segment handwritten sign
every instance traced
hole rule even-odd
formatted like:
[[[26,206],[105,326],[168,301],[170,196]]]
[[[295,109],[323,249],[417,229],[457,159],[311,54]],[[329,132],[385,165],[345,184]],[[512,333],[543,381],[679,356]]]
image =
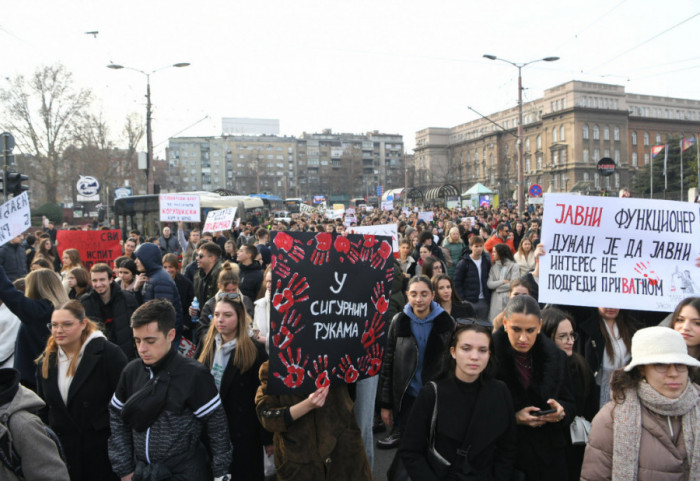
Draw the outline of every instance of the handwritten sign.
[[[31,227],[31,217],[27,191],[23,193],[9,200],[0,206],[0,246],[5,244]]]
[[[393,210],[393,200],[391,201],[382,201],[381,206],[381,210],[384,211],[389,211]]]
[[[60,230],[57,233],[57,240],[58,244],[57,248],[60,258],[66,249],[73,248],[78,250],[83,264],[88,270],[96,263],[106,263],[113,267],[113,261],[122,254],[120,242],[121,236],[121,230],[77,231]]]
[[[418,217],[420,220],[424,220],[427,224],[427,222],[432,222],[434,217],[434,213],[431,211],[423,211],[418,213]]]
[[[199,196],[195,195],[163,194],[159,194],[160,217],[160,221],[173,221],[200,222],[200,201]]]
[[[349,233],[353,234],[357,234],[381,236],[386,236],[391,237],[392,243],[392,249],[394,253],[399,253],[398,234],[398,226],[395,222],[394,224],[373,225],[367,226],[356,226],[349,229]]]
[[[545,194],[542,233],[542,238],[547,254],[540,258],[539,302],[599,307],[607,307],[669,312],[673,310],[680,300],[700,294],[700,271],[695,265],[695,259],[700,253],[700,205],[670,201],[601,197],[576,196],[564,194]]]
[[[365,235],[335,235],[330,233],[278,232],[273,234],[271,250],[273,259],[269,341],[270,351],[270,376],[267,383],[271,394],[293,393],[305,394],[327,385],[341,383],[354,383],[364,378],[377,375],[381,367],[389,320],[386,315],[391,291],[390,287],[393,271],[390,238],[381,236]]]
[[[210,211],[207,216],[203,229],[203,232],[209,232],[226,231],[230,229],[234,221],[237,207],[223,209]]]

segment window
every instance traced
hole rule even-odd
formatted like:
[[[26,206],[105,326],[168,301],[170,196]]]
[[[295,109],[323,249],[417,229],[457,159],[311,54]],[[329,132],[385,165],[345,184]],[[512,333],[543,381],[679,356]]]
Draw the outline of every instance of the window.
[[[661,144],[661,135],[662,134],[658,133],[656,135],[656,145]]]
[[[527,155],[525,159],[525,169],[528,174],[531,170],[531,156]]]
[[[537,169],[540,170],[542,169],[542,154],[538,154],[536,160]]]
[[[636,131],[633,131],[632,134],[631,139],[632,137],[632,145],[636,146],[637,144],[637,135]]]
[[[536,146],[538,151],[542,149],[542,142],[541,135],[538,135],[536,141]]]
[[[638,167],[638,156],[637,152],[633,152],[632,155],[632,166],[634,167]]]
[[[558,165],[559,161],[559,151],[555,151],[553,152],[552,153],[552,160],[554,166]]]
[[[619,141],[620,139],[620,131],[619,127],[615,126],[614,129],[614,139],[615,141]]]
[[[587,124],[584,124],[583,127],[582,131],[583,135],[583,140],[588,140],[589,138],[589,129]]]
[[[600,151],[597,147],[595,150],[594,148],[594,156],[593,160],[594,162],[598,162],[599,161],[601,157],[600,156]]]
[[[583,175],[583,179],[584,181],[588,181],[589,180],[589,176],[588,172],[584,172]]]
[[[645,165],[648,165],[649,163],[649,153],[645,153],[644,156],[644,161]]]
[[[605,149],[604,152],[604,157],[609,158],[610,156],[610,151],[609,149]]]
[[[594,125],[593,128],[593,140],[599,140],[600,135],[599,134],[599,129],[598,125]]]
[[[528,136],[525,141],[525,151],[529,152],[530,150],[530,139]]]
[[[560,131],[559,135],[560,141],[564,141],[565,139],[565,129],[563,125],[561,126],[560,127]]]
[[[649,146],[649,134],[650,133],[646,132],[644,134],[644,146]]]
[[[609,126],[605,126],[604,129],[604,140],[610,140],[610,131]]]
[[[583,149],[583,161],[584,163],[588,163],[590,160],[589,150],[587,149]]]
[[[620,175],[617,173],[615,173],[614,176],[614,182],[615,188],[619,188],[620,186]]]
[[[489,164],[492,168],[494,164],[494,158],[493,154],[489,154]]]
[[[614,154],[614,160],[617,166],[618,165],[620,164],[620,151],[619,149],[615,149]]]
[[[553,188],[556,192],[558,189],[558,175],[555,174],[553,177]]]
[[[552,142],[555,143],[557,142],[557,129],[558,128],[554,127],[552,129]]]

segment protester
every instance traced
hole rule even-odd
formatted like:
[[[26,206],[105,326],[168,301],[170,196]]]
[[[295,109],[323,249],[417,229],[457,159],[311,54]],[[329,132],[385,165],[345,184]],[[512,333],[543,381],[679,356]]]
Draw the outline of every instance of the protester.
[[[575,401],[575,415],[584,419],[590,424],[598,409],[598,389],[593,374],[582,356],[574,351],[574,345],[578,336],[575,330],[576,324],[571,315],[557,308],[549,307],[542,310],[542,325],[543,333],[552,340],[566,354],[571,388]],[[580,478],[581,466],[583,459],[585,444],[573,445],[571,437],[569,437],[566,451],[567,457],[568,479],[572,481],[576,481]]]
[[[128,257],[133,260],[135,260],[135,251],[139,243],[136,238],[129,237],[124,243],[124,256]]]
[[[271,286],[271,275],[272,277],[271,267],[268,267],[264,274],[264,278],[265,282],[257,298],[254,303],[254,313],[253,338],[264,345],[269,349],[269,342],[268,335],[270,328],[270,308]]]
[[[420,274],[431,279],[436,275],[443,274],[447,274],[447,269],[444,262],[436,258],[437,257],[428,256],[424,261]]]
[[[22,244],[23,237],[20,235],[13,238],[7,243],[0,247],[0,265],[5,271],[9,279],[13,282],[17,279],[26,276],[28,269],[26,252]]]
[[[490,269],[487,283],[487,287],[491,290],[491,296],[489,312],[489,321],[493,321],[504,309],[509,297],[510,283],[520,277],[520,270],[518,264],[514,262],[513,255],[509,247],[505,244],[496,244],[493,249],[492,255],[494,259],[494,263]]]
[[[213,378],[206,368],[194,360],[178,355],[174,342],[176,335],[176,310],[170,302],[164,299],[156,299],[147,302],[138,308],[132,317],[131,323],[139,357],[129,363],[123,371],[109,407],[111,432],[109,440],[109,456],[113,470],[119,477],[133,480],[178,479],[196,481],[222,480],[228,476],[232,450],[228,432],[226,416]],[[207,444],[206,449],[201,438],[203,434]]]
[[[15,347],[17,336],[21,323],[18,317],[9,310],[8,306],[4,303],[0,302],[0,368],[10,368],[13,366]],[[19,282],[23,282],[23,280],[17,280],[15,285]]]
[[[221,258],[222,261],[237,262],[237,254],[238,248],[234,240],[229,239],[224,246],[224,251]]]
[[[450,360],[446,372],[441,375],[439,381],[422,387],[414,404],[398,452],[411,479],[418,480],[441,479],[464,479],[457,474],[471,474],[471,478],[510,481],[516,456],[516,436],[515,417],[510,392],[503,382],[493,379],[493,344],[490,329],[475,322],[464,324],[458,323],[449,343]],[[434,441],[435,450],[450,464],[444,474],[435,472],[428,461],[428,452],[432,415],[436,408],[437,414]]]
[[[193,341],[194,331],[197,326],[193,324],[190,314],[190,307],[195,296],[194,285],[184,275],[180,274],[180,268],[177,255],[173,254],[165,254],[162,259],[163,267],[176,284],[181,303],[183,322],[183,335],[191,341]]]
[[[68,273],[67,277],[68,295],[69,299],[79,299],[84,294],[90,290],[90,280],[89,273],[84,268],[78,267],[73,269]]]
[[[263,283],[263,270],[261,264],[255,260],[258,254],[257,247],[250,245],[244,245],[238,250],[237,257],[238,264],[240,268],[240,283],[239,288],[244,295],[251,299],[255,298]]]
[[[447,274],[451,277],[453,277],[456,266],[459,260],[462,256],[462,253],[466,247],[460,236],[460,232],[458,227],[452,227],[449,231],[448,235],[443,242],[442,247],[446,248],[449,253],[449,260],[447,263]]]
[[[405,279],[407,280],[414,276],[415,276],[416,266],[416,260],[410,255],[412,247],[410,239],[404,238],[399,245],[399,258],[401,270]]]
[[[53,309],[59,307],[69,300],[67,295],[57,275],[49,269],[42,269],[29,273],[25,279],[26,287],[25,292],[19,291],[10,281],[0,266],[0,300],[20,319],[21,323],[17,336],[14,363],[14,368],[20,372],[22,384],[32,390],[36,390],[36,367],[34,361],[43,350],[49,335],[46,324],[50,322]]]
[[[190,230],[188,239],[185,239],[185,231],[183,226],[183,222],[178,222],[178,227],[177,234],[179,243],[182,248],[182,265],[183,269],[193,261],[196,254],[196,246],[201,237],[201,230],[197,227]]]
[[[271,251],[268,245],[270,236],[268,231],[265,227],[261,227],[256,230],[255,234],[256,238],[256,247],[261,258],[261,263],[263,270],[271,263]]]
[[[403,311],[395,315],[389,327],[381,374],[381,412],[382,420],[387,427],[393,427],[396,420],[394,430],[386,437],[378,442],[378,447],[388,449],[396,446],[407,423],[411,407],[421,387],[443,369],[445,360],[444,356],[454,324],[453,320],[434,299],[432,286],[428,277],[416,276],[409,281],[408,290],[408,302]]]
[[[520,269],[520,277],[524,276],[535,269],[536,265],[536,261],[535,250],[532,243],[529,239],[524,239],[519,244],[517,251],[514,256],[514,260],[518,265]]]
[[[85,268],[80,257],[80,252],[76,249],[71,248],[63,250],[62,260],[63,266],[61,269],[60,273],[64,287],[65,287],[67,292],[71,289],[68,285],[68,276],[71,270],[75,268]]]
[[[196,260],[198,268],[194,277],[194,295],[199,300],[200,305],[204,305],[209,299],[213,298],[217,291],[217,280],[222,267],[221,258],[221,250],[219,246],[213,242],[208,242],[198,247]],[[190,308],[190,316],[199,315],[194,309]]]
[[[682,335],[686,344],[688,350],[688,354],[694,358],[700,360],[700,297],[688,297],[678,304],[671,317],[671,327]],[[696,383],[700,382],[700,369],[691,368],[689,372],[689,375],[692,382]]]
[[[58,435],[65,453],[71,481],[118,480],[112,471],[107,452],[107,441],[109,437],[109,421],[108,406],[127,359],[121,349],[107,340],[95,323],[87,319],[82,303],[72,299],[53,312],[50,325],[51,334],[44,351],[38,362],[37,393],[46,403],[48,410],[48,424]]]
[[[239,296],[234,297],[225,293],[217,296],[210,327],[203,341],[202,348],[198,358],[199,362],[209,369],[217,386],[228,421],[228,429],[233,449],[232,463],[229,468],[229,473],[235,473],[236,479],[242,481],[264,481],[263,460],[263,446],[268,455],[272,455],[272,435],[263,429],[256,415],[255,398],[260,381],[258,374],[261,366],[268,358],[264,345],[253,340],[249,336],[245,310]]]
[[[46,260],[50,264],[52,269],[56,272],[60,272],[61,268],[61,263],[56,251],[50,238],[44,238],[39,240],[39,248],[35,254],[34,259],[41,258]]]
[[[486,240],[484,247],[485,251],[491,255],[493,261],[497,261],[493,255],[493,250],[496,245],[505,244],[510,249],[513,255],[516,251],[513,243],[513,239],[510,235],[510,229],[506,223],[502,222],[497,225],[495,234]]]
[[[471,304],[465,302],[460,299],[455,289],[451,278],[446,274],[438,274],[432,278],[432,284],[434,296],[436,301],[454,320],[461,319],[473,318],[475,313]]]
[[[113,273],[110,267],[104,263],[98,263],[91,266],[90,277],[92,288],[91,292],[82,296],[80,301],[84,307],[87,317],[101,326],[108,340],[119,346],[129,360],[134,359],[136,355],[130,324],[130,317],[139,305],[133,293],[121,290],[113,279]]]
[[[700,387],[688,379],[688,367],[700,367],[700,361],[688,355],[686,345],[681,334],[664,327],[651,327],[638,330],[633,336],[631,348],[631,362],[625,367],[614,372],[611,382],[612,400],[603,407],[594,419],[583,463],[581,481],[612,479],[619,481],[695,480],[700,478]]]
[[[50,438],[43,423],[36,413],[46,405],[35,393],[21,385],[19,372],[13,369],[0,369],[0,417],[3,421],[0,425],[0,446],[14,450],[18,458],[19,466],[23,474],[23,479],[27,481],[70,481],[67,468],[60,454],[59,449],[54,440]],[[0,479],[5,480],[20,479],[14,470],[0,462]]]
[[[454,278],[454,283],[458,296],[462,299],[472,304],[475,311],[475,316],[479,319],[488,319],[490,304],[491,292],[487,284],[491,267],[491,259],[489,255],[484,252],[484,240],[479,236],[472,236],[469,241],[471,252],[462,257],[456,268]]]
[[[575,402],[571,391],[565,354],[541,332],[541,313],[538,303],[530,296],[517,296],[510,299],[506,306],[503,328],[494,333],[494,356],[497,368],[495,377],[506,383],[513,398],[517,428],[517,459],[515,467],[524,474],[526,481],[559,481],[567,479],[567,470],[565,452],[568,434],[568,428],[575,411]],[[548,414],[537,414],[542,411]]]
[[[116,282],[120,287],[124,291],[134,292],[135,281],[139,273],[135,261],[126,256],[122,256],[115,261],[117,277]]]
[[[162,255],[170,253],[180,254],[181,247],[178,241],[175,237],[171,235],[171,231],[170,227],[166,226],[162,230],[162,235],[158,238],[158,244]]]

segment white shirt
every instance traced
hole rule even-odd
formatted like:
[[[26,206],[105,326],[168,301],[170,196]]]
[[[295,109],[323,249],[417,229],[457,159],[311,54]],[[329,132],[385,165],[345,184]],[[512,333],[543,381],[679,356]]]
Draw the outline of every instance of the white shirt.
[[[481,257],[477,260],[470,256],[471,261],[476,265],[478,271],[479,287],[479,299],[483,299],[485,298],[483,292],[483,285],[481,281],[482,271],[482,257]]]

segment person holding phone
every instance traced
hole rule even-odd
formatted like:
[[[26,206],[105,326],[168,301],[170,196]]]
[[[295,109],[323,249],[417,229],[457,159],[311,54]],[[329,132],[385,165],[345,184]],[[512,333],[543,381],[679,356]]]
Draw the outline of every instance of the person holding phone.
[[[536,300],[526,294],[508,299],[504,314],[503,327],[494,333],[494,355],[497,367],[495,377],[507,385],[513,398],[517,431],[517,456],[515,468],[521,472],[528,481],[558,481],[568,478],[565,452],[568,436],[568,427],[575,412],[575,401],[571,390],[566,355],[548,338],[541,332],[542,324],[540,308]]]

